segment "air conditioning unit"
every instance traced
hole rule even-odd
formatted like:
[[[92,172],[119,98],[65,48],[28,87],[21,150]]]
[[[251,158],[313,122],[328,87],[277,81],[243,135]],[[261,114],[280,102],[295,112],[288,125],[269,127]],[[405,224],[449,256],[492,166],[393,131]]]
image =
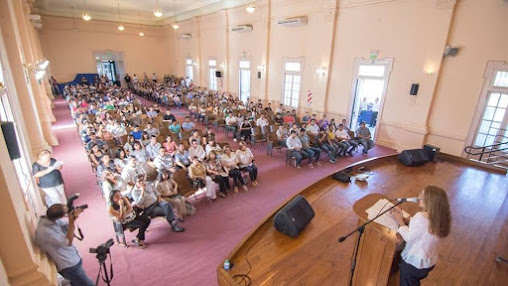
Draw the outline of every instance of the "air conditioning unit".
[[[250,25],[243,25],[239,26],[234,26],[231,28],[231,32],[249,32],[253,31],[253,27]]]
[[[278,23],[279,25],[294,26],[306,25],[308,21],[307,17],[303,16],[302,17],[290,18],[282,19],[278,20]]]
[[[192,39],[192,35],[189,33],[187,34],[181,34],[180,37],[182,39]]]
[[[34,22],[40,22],[41,20],[41,15],[37,14],[30,14],[29,17],[30,20]]]
[[[37,29],[42,29],[43,25],[43,24],[39,22],[34,22],[36,23],[33,23],[34,28]]]

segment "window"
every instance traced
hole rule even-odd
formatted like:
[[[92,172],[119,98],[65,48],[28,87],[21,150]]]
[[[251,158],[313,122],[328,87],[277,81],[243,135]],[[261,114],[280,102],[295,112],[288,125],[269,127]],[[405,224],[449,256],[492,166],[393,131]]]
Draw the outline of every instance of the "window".
[[[508,106],[508,93],[503,94],[497,93],[491,93],[488,98],[486,107],[483,114],[481,121],[480,126],[477,133],[474,145],[479,146],[487,146],[495,144],[495,138],[501,134],[497,134],[500,130],[504,120]]]
[[[283,97],[283,104],[297,109],[298,105],[300,96],[303,65],[302,60],[287,60],[284,64],[284,82],[283,84],[284,88]]]
[[[493,86],[496,87],[504,87],[504,88],[508,87],[508,71],[498,71],[495,77]]]
[[[193,80],[193,63],[191,58],[187,58],[186,61],[186,77],[188,77],[189,81],[192,80]]]
[[[379,77],[384,77],[385,67],[386,66],[378,65],[360,65],[359,67],[358,76],[362,76]]]
[[[239,92],[240,98],[243,102],[247,102],[249,100],[250,96],[250,88],[251,72],[250,65],[251,67],[250,61],[246,60],[240,60],[239,67],[240,65],[239,78]]]
[[[208,61],[209,69],[209,86],[210,90],[217,90],[217,78],[215,73],[217,72],[216,60],[210,60]]]
[[[472,141],[472,145],[478,147],[492,146],[501,143],[506,142],[508,138],[508,65],[504,63],[494,62],[492,61],[487,64],[485,85],[482,93],[483,95],[478,105],[475,117],[477,124],[475,127],[472,139],[467,139]]]

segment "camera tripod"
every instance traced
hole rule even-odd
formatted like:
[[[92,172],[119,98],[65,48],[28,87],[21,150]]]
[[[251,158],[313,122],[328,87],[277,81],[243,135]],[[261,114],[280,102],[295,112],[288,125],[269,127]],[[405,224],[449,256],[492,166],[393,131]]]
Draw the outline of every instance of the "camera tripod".
[[[101,277],[102,279],[106,284],[106,285],[110,286],[110,282],[112,281],[114,275],[113,272],[113,267],[111,259],[111,255],[108,250],[108,252],[108,254],[105,254],[99,253],[95,256],[98,260],[99,264],[100,265],[95,284],[97,286],[99,282],[99,278]],[[110,271],[111,277],[109,277],[109,276],[105,261],[106,261],[108,255],[109,254],[110,258]],[[101,275],[101,270],[103,273],[102,278]]]

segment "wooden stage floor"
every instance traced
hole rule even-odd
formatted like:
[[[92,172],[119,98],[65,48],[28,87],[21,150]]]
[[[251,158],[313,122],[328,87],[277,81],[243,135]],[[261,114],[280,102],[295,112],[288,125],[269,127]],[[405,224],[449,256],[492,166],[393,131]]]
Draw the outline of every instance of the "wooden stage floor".
[[[495,262],[497,255],[508,256],[508,180],[505,174],[471,165],[463,160],[442,154],[439,161],[418,167],[407,167],[397,162],[396,156],[390,156],[357,164],[354,169],[364,166],[372,171],[367,183],[356,182],[345,184],[326,177],[299,193],[305,196],[315,211],[315,217],[297,239],[293,239],[277,232],[272,225],[273,214],[268,217],[232,251],[229,259],[235,263],[235,267],[228,274],[218,265],[218,280],[220,285],[230,285],[232,275],[243,274],[250,270],[245,256],[249,248],[248,259],[251,265],[249,276],[252,280],[252,285],[347,285],[350,271],[350,262],[356,237],[352,236],[340,245],[336,240],[357,226],[357,217],[352,208],[355,202],[368,194],[379,193],[389,198],[408,197],[416,197],[421,189],[430,184],[439,186],[447,190],[452,212],[452,230],[450,236],[442,242],[440,250],[440,260],[427,279],[423,280],[421,285],[508,285],[508,264]],[[402,208],[412,211],[417,210],[417,204],[405,203]]]

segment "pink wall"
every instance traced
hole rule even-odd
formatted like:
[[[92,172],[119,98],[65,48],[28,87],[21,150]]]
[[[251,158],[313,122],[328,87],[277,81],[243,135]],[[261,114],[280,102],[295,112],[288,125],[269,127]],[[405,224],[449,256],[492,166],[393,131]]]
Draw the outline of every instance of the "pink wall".
[[[435,91],[435,97],[429,119],[430,131],[428,141],[437,146],[445,146],[449,150],[454,150],[456,154],[460,154],[462,148],[470,144],[472,139],[467,136],[476,131],[476,122],[472,122],[473,117],[485,79],[484,74],[488,61],[501,61],[508,62],[508,1],[490,0],[486,1],[464,0],[457,5],[448,41],[451,46],[461,47],[459,53],[456,57],[446,58],[443,61],[439,83]]]
[[[61,82],[65,82],[74,79],[76,73],[96,73],[97,71],[94,55],[95,51],[109,50],[123,52],[126,71],[131,74],[135,73],[141,76],[145,71],[149,75],[154,72],[159,76],[169,72],[170,66],[170,58],[168,54],[171,49],[167,27],[143,27],[144,37],[138,35],[140,28],[136,25],[125,25],[126,29],[121,32],[117,30],[117,24],[112,22],[101,22],[97,21],[85,22],[81,20],[77,20],[79,31],[72,31],[73,24],[71,19],[55,17],[43,17],[43,29],[39,30],[39,35],[43,52],[50,61],[51,74]]]
[[[483,73],[488,60],[508,60],[508,37],[498,29],[508,26],[508,2],[498,0],[483,1],[465,0],[458,2],[451,0],[422,1],[402,0],[387,1],[367,0],[256,0],[256,11],[249,15],[243,6],[181,22],[180,29],[163,32],[150,46],[133,44],[140,42],[137,36],[130,37],[128,42],[119,43],[104,38],[100,32],[87,32],[87,41],[71,54],[84,54],[86,58],[99,42],[106,41],[111,49],[128,51],[127,70],[134,69],[138,72],[155,70],[185,75],[185,60],[187,56],[193,58],[195,84],[208,86],[208,59],[215,58],[219,66],[225,63],[223,89],[238,94],[239,59],[245,57],[252,62],[251,97],[278,102],[282,101],[283,85],[283,58],[304,58],[304,68],[298,112],[310,110],[319,114],[326,113],[335,118],[345,117],[350,113],[355,60],[368,58],[371,50],[379,50],[378,59],[391,59],[393,63],[379,124],[377,143],[398,149],[416,148],[428,142],[441,147],[444,152],[461,155],[463,147],[471,143],[465,139],[474,127],[471,123],[483,82]],[[52,59],[52,66],[58,70],[61,64],[70,62],[73,58],[67,50],[59,48],[60,41],[48,35],[69,35],[73,31],[40,31],[44,54]],[[307,15],[309,23],[305,26],[289,27],[277,25],[278,19]],[[443,59],[442,55],[446,44],[462,47],[457,57]],[[250,24],[255,29],[247,34],[230,32],[231,26]],[[93,69],[89,60],[80,60],[72,65],[82,69]],[[411,83],[420,83],[418,96],[409,96]],[[313,93],[312,107],[305,104],[308,89]],[[153,62],[153,67],[147,68],[137,64],[143,61]],[[256,76],[258,65],[264,68],[261,79]],[[181,39],[183,33],[192,33],[192,39]],[[315,71],[322,68],[326,71],[324,76]],[[61,76],[72,73],[62,68]],[[117,32],[111,31],[107,35],[118,37]]]

